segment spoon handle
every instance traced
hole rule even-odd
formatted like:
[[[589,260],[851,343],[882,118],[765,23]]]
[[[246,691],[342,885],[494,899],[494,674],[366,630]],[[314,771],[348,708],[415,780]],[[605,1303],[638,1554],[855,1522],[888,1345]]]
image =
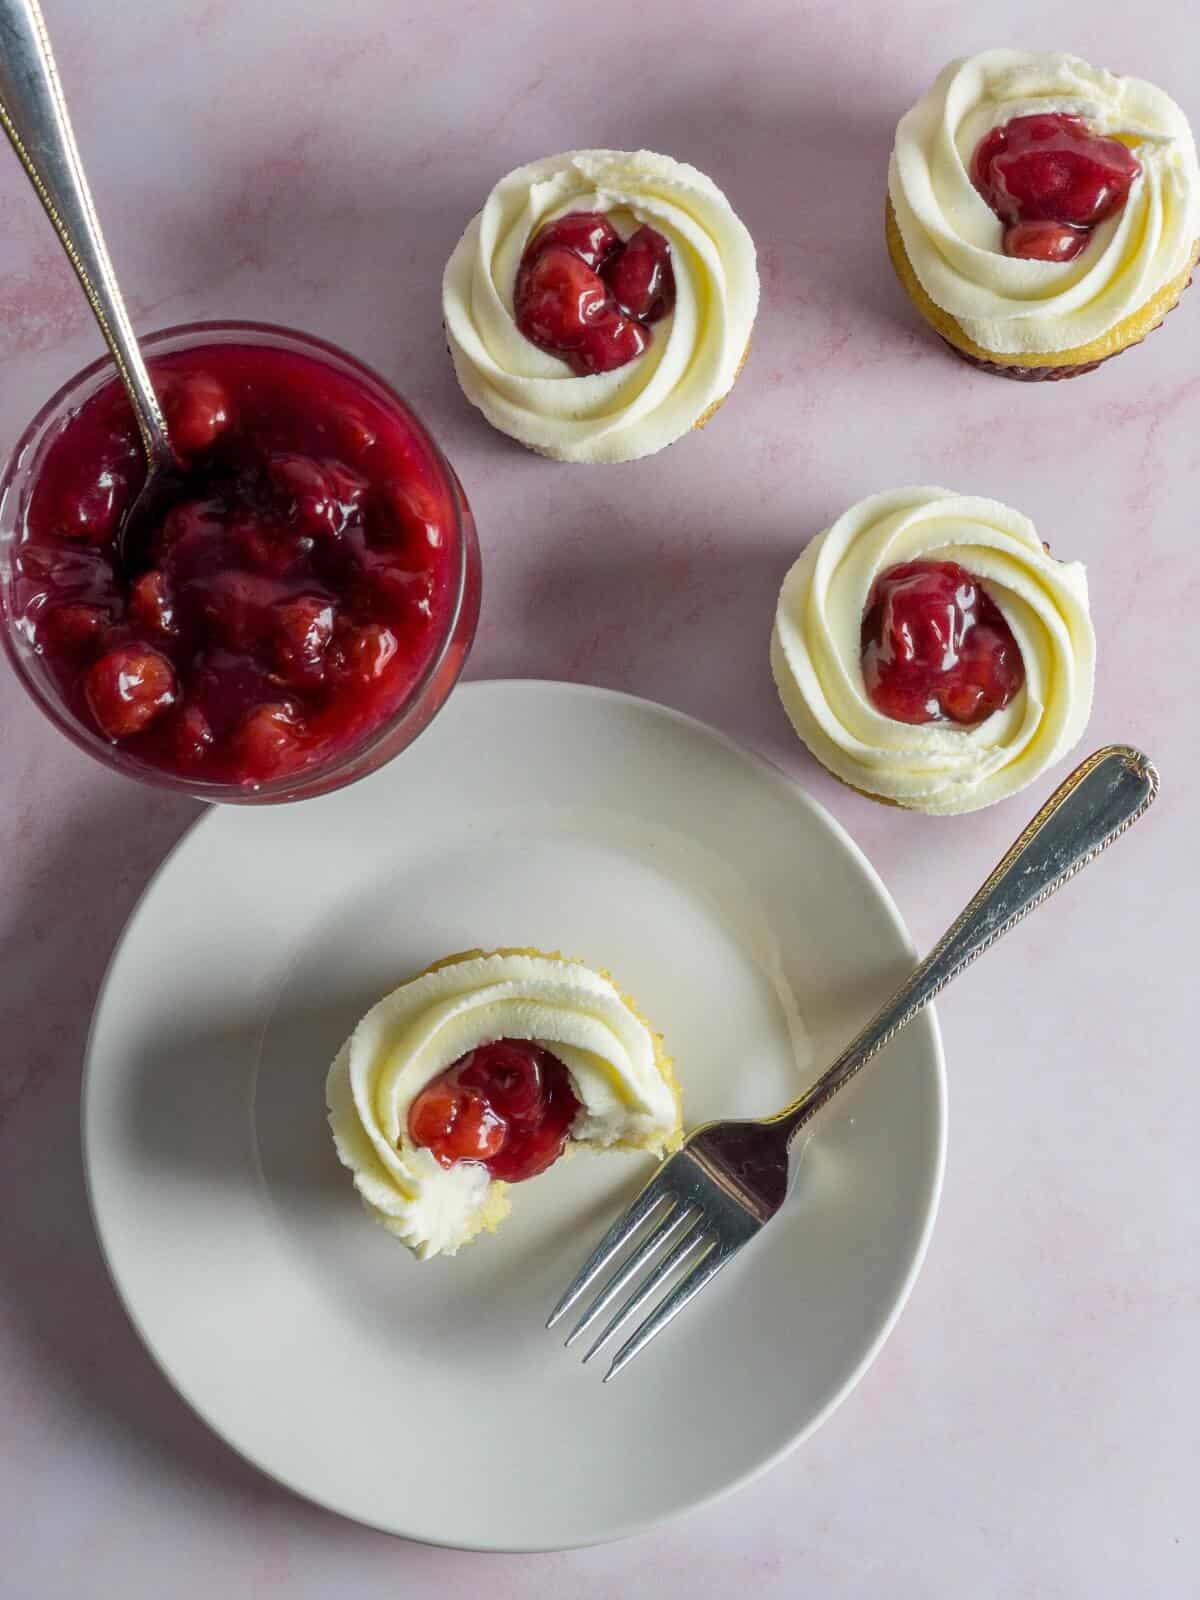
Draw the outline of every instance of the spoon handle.
[[[1071,773],[1024,830],[941,940],[808,1092],[769,1120],[785,1124],[789,1139],[914,1016],[981,954],[1091,861],[1139,819],[1157,796],[1160,778],[1149,758],[1130,746],[1116,745],[1099,749]]]
[[[148,458],[157,465],[175,464],[162,413],[120,293],[76,145],[46,28],[37,0],[0,0],[0,121],[56,231],[87,298],[130,397]]]

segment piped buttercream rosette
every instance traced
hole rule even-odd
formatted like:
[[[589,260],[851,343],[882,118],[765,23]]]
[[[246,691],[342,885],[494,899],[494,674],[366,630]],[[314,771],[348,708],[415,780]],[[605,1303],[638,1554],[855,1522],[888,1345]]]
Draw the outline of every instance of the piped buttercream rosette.
[[[950,63],[898,126],[889,171],[889,238],[897,270],[928,319],[963,353],[1031,366],[1094,364],[1144,336],[1170,310],[1188,282],[1200,240],[1200,169],[1188,120],[1172,99],[1154,84],[1105,71],[1069,54],[994,50]],[[994,127],[1036,113],[1060,113],[1081,119],[1093,133],[1128,144],[1141,168],[1119,212],[1096,226],[1085,250],[1068,261],[1029,260],[1003,253],[1003,224],[971,180],[972,159],[980,142]]]
[[[493,1180],[480,1162],[464,1161],[446,1168],[409,1137],[408,1114],[415,1099],[432,1080],[478,1047],[502,1039],[534,1041],[562,1061],[581,1106],[569,1133],[573,1142],[663,1151],[679,1138],[680,1109],[673,1071],[659,1039],[610,979],[579,962],[531,951],[508,950],[449,958],[396,989],[368,1011],[336,1057],[326,1080],[329,1118],[336,1148],[370,1214],[422,1258],[453,1253],[483,1228],[493,1227],[507,1212],[506,1184]]]
[[[823,765],[842,781],[871,796],[934,814],[976,810],[1024,787],[1067,752],[1083,734],[1092,704],[1095,646],[1084,567],[1051,558],[1029,518],[997,501],[918,486],[876,495],[853,507],[810,543],[788,574],[779,597],[771,643],[771,667],[785,709],[799,736]],[[876,709],[867,693],[861,662],[861,623],[875,577],[900,564],[919,560],[956,562],[980,581],[1012,630],[1024,661],[1025,684],[1010,703],[972,727],[937,721],[914,725],[893,720]]]
[[[574,151],[531,163],[500,180],[448,260],[443,282],[443,314],[449,346],[461,388],[492,425],[539,453],[571,462],[621,462],[655,453],[707,419],[732,388],[745,356],[758,305],[759,286],[753,240],[720,189],[698,169],[653,152]],[[652,342],[638,358],[612,371],[577,376],[563,360],[532,343],[519,331],[514,314],[514,287],[524,251],[543,226],[573,212],[603,212],[625,238],[644,223],[668,240],[675,285],[674,310],[654,327]]]

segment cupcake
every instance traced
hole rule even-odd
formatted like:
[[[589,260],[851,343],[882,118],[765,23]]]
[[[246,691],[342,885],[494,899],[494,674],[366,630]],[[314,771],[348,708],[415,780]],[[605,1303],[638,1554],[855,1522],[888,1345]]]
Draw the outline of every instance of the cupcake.
[[[759,300],[754,242],[721,191],[697,169],[653,152],[568,152],[517,169],[498,183],[452,253],[443,280],[443,315],[449,347],[461,389],[493,426],[539,454],[570,462],[621,462],[650,455],[707,422],[729,393],[744,362]]]
[[[636,1149],[663,1155],[681,1140],[680,1100],[673,1069],[659,1038],[606,975],[560,956],[516,949],[452,955],[393,991],[367,1012],[337,1056],[327,1077],[326,1097],[333,1140],[369,1213],[422,1259],[455,1252],[483,1229],[493,1230],[509,1211],[508,1186],[543,1172],[574,1145]]]
[[[1083,566],[1053,560],[1028,517],[995,501],[917,486],[876,495],[855,505],[809,544],[783,581],[771,643],[771,668],[783,705],[799,737],[830,773],[866,796],[934,815],[973,811],[1024,788],[1077,743],[1089,718],[1093,692],[1095,646]]]
[[[897,127],[888,180],[887,243],[895,269],[915,306],[957,354],[988,371],[1024,380],[1077,376],[1143,339],[1180,300],[1200,252],[1200,174],[1193,137],[1183,112],[1163,91],[1146,82],[1100,70],[1071,55],[995,50],[951,63]]]

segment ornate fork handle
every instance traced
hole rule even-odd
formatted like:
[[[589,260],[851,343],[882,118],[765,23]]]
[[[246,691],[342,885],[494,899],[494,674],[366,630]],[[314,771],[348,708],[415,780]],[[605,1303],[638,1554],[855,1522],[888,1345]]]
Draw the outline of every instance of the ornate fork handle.
[[[1075,771],[1041,809],[928,956],[806,1093],[768,1121],[784,1125],[788,1142],[828,1101],[961,971],[1106,848],[1141,816],[1157,795],[1159,780],[1156,769],[1142,753],[1129,746],[1108,746],[1096,752]]]

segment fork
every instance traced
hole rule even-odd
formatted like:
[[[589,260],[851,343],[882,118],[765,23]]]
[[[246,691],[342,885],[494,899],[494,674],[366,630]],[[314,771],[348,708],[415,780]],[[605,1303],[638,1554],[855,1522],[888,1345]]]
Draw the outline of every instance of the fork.
[[[1114,745],[1097,750],[1068,777],[1028,825],[932,951],[803,1096],[771,1116],[753,1120],[712,1122],[699,1127],[657,1172],[621,1218],[604,1235],[550,1315],[546,1327],[554,1327],[613,1266],[634,1237],[642,1237],[595,1296],[566,1340],[568,1347],[616,1306],[582,1359],[589,1361],[614,1333],[659,1296],[658,1303],[617,1350],[603,1381],[607,1383],[636,1357],[780,1210],[789,1189],[789,1149],[798,1132],[909,1022],[966,967],[1098,855],[1145,812],[1158,794],[1159,774],[1145,755],[1130,746]]]

